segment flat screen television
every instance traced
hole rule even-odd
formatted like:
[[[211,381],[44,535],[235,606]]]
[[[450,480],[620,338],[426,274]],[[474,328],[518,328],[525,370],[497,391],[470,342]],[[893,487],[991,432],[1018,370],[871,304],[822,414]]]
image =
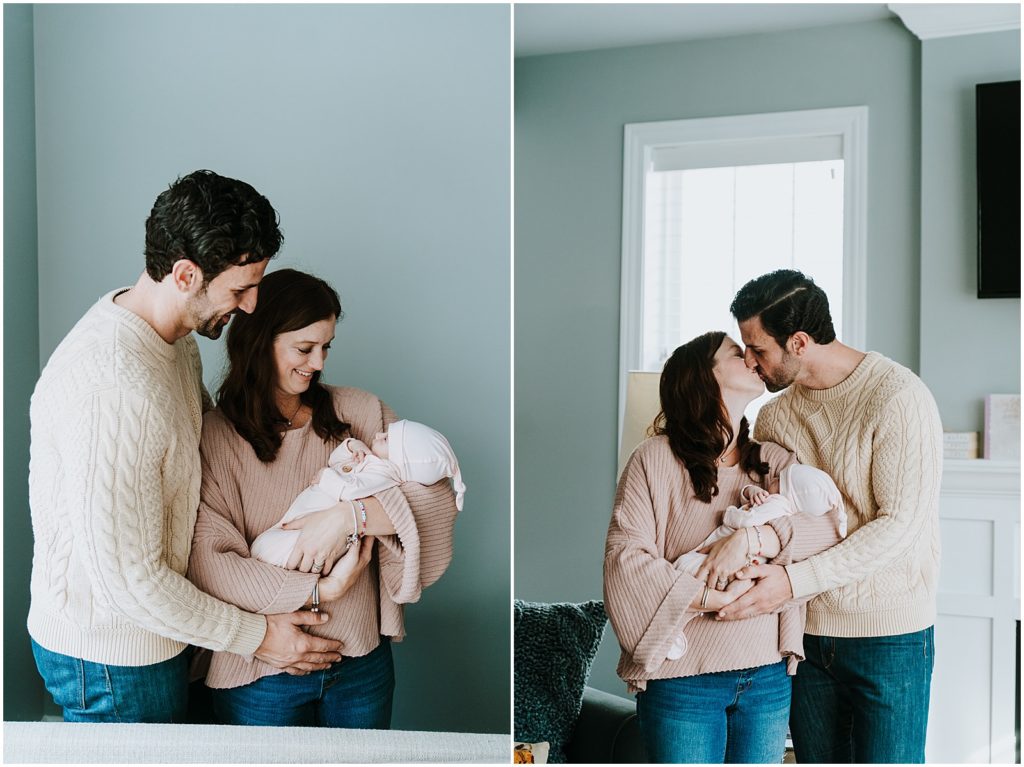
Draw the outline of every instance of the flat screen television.
[[[1021,140],[1020,117],[1020,81],[976,84],[977,173],[978,298],[1021,297],[1021,262],[1020,215],[1021,205],[1020,152]]]

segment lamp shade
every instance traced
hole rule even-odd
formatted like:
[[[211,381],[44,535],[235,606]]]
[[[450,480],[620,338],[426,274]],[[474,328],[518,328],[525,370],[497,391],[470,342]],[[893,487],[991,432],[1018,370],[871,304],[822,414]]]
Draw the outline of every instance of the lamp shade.
[[[647,431],[660,410],[659,384],[661,372],[631,371],[627,375],[627,387],[624,417],[619,455],[618,471],[620,475],[634,449],[648,436]]]

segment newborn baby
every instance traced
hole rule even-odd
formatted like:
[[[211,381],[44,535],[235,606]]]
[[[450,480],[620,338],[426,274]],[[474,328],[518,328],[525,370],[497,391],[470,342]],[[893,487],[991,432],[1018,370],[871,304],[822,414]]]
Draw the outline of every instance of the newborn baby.
[[[675,560],[674,567],[691,575],[696,575],[708,555],[698,551],[731,535],[739,529],[762,525],[771,520],[798,513],[820,516],[834,510],[838,511],[840,536],[845,538],[847,531],[847,519],[841,494],[831,477],[819,469],[801,464],[793,464],[781,471],[777,485],[773,484],[768,491],[754,485],[747,485],[740,491],[740,499],[747,502],[742,507],[730,506],[725,512],[722,525],[715,529],[699,546]],[[666,654],[669,661],[681,658],[685,653],[687,645],[685,636],[681,631]],[[753,581],[734,581],[725,589],[749,589]]]
[[[253,541],[250,551],[253,557],[281,567],[285,566],[300,535],[301,530],[283,530],[280,525],[310,513],[332,507],[340,501],[356,501],[408,481],[429,485],[446,478],[452,479],[456,497],[456,507],[461,511],[466,490],[456,456],[445,437],[437,431],[417,422],[401,420],[389,424],[387,431],[376,434],[370,447],[353,438],[345,439],[329,456],[327,467],[320,471],[315,482],[299,494],[278,523],[264,532]]]

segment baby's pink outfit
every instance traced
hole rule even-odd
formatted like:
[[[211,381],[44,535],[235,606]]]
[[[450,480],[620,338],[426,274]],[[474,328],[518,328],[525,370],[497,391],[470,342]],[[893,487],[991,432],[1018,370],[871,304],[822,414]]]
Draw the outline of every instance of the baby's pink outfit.
[[[708,556],[697,551],[731,535],[739,529],[762,525],[774,519],[799,513],[821,516],[833,510],[838,510],[840,536],[845,538],[847,533],[847,518],[841,494],[831,477],[820,469],[800,464],[792,464],[780,473],[779,493],[770,495],[763,503],[757,506],[746,505],[742,507],[729,506],[723,517],[723,523],[693,550],[677,558],[674,563],[675,568],[690,575],[695,575]],[[681,632],[674,640],[667,654],[667,659],[676,660],[685,654],[687,647],[685,635]]]
[[[253,557],[281,567],[285,566],[300,535],[301,530],[283,530],[281,525],[310,513],[332,507],[340,501],[350,501],[366,498],[384,490],[410,481],[429,486],[447,477],[453,480],[457,509],[461,511],[466,490],[456,457],[445,437],[431,428],[416,422],[401,420],[388,425],[388,459],[383,459],[373,454],[365,444],[353,438],[345,439],[329,456],[328,465],[316,482],[298,495],[279,522],[254,539],[250,550]],[[359,448],[366,454],[361,461],[357,460],[352,447]]]

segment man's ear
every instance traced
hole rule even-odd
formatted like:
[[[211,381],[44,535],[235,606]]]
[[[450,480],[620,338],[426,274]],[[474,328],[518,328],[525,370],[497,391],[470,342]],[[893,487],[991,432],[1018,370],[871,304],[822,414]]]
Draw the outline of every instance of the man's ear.
[[[798,357],[803,355],[808,349],[813,340],[805,331],[797,331],[791,335],[787,342],[787,349],[789,353]]]
[[[203,279],[202,271],[196,263],[188,259],[183,258],[176,261],[172,266],[170,273],[172,283],[180,292],[187,293],[193,293],[202,285]]]

